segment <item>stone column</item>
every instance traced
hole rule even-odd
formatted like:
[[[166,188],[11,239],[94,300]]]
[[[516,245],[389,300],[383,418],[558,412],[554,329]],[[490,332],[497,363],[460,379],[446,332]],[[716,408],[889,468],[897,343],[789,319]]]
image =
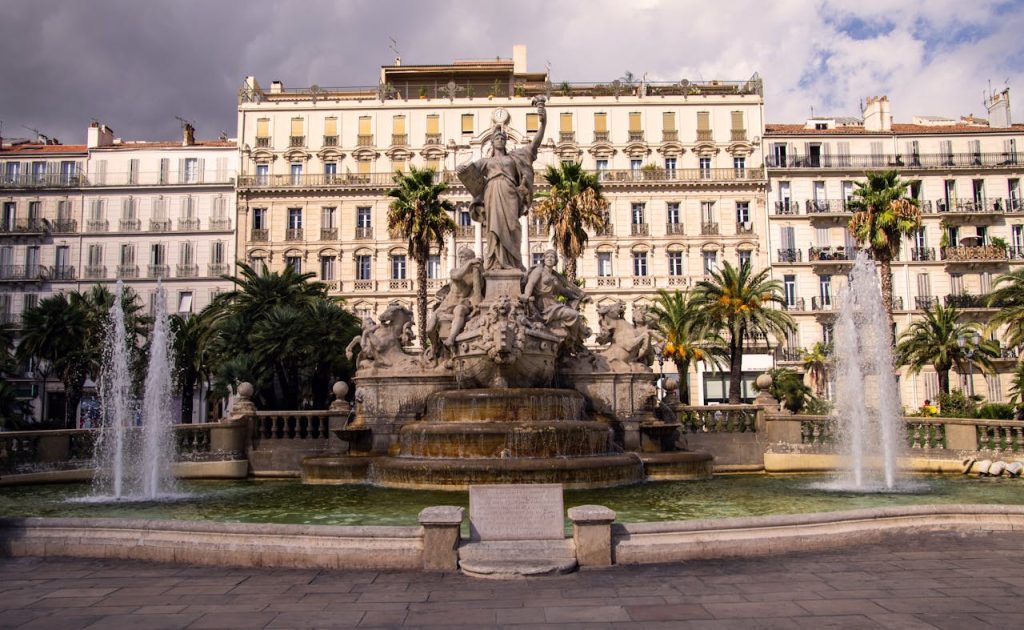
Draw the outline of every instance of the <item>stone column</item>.
[[[524,215],[519,218],[520,226],[522,232],[521,249],[521,258],[524,266],[528,269],[531,267],[530,258],[530,243],[529,222],[528,215]]]
[[[577,561],[580,567],[593,566],[610,566],[613,562],[612,554],[611,525],[616,517],[616,513],[607,507],[595,505],[584,505],[568,509],[568,515],[573,524],[573,534],[576,550]]]
[[[434,506],[423,509],[418,515],[418,519],[424,531],[423,540],[423,570],[428,571],[455,571],[458,566],[458,546],[460,538],[460,528],[463,518],[464,508],[456,506]]]
[[[478,222],[474,222],[474,250],[477,256],[483,258],[483,242],[482,225]]]

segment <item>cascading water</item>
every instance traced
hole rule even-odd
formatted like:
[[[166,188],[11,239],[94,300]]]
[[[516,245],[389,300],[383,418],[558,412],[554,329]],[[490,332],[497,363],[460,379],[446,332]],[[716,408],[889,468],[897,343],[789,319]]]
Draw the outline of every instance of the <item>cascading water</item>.
[[[863,251],[857,256],[848,287],[839,296],[839,316],[835,326],[835,376],[836,422],[840,447],[847,460],[846,467],[834,488],[861,491],[881,491],[899,489],[897,459],[905,441],[901,410],[894,368],[890,320],[882,302],[879,282],[873,261]]]
[[[173,458],[173,428],[170,337],[165,292],[162,285],[157,287],[154,324],[142,406],[140,410],[132,391],[130,338],[127,332],[122,300],[124,288],[120,280],[117,285],[114,303],[110,310],[107,338],[100,381],[100,398],[102,413],[102,424],[95,451],[95,475],[91,500],[152,500],[174,496],[175,482],[171,469]]]

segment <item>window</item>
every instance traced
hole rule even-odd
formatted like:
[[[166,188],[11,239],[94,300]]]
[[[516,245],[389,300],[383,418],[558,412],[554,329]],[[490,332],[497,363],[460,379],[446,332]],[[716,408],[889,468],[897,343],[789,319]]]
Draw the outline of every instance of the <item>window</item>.
[[[466,209],[460,209],[458,213],[458,225],[461,227],[472,227],[472,220],[470,212]]]
[[[368,116],[360,116],[358,119],[358,133],[357,144],[360,146],[368,146],[373,143],[372,126],[372,117]]]
[[[715,201],[701,201],[702,219],[703,223],[708,224],[718,223],[715,211]]]
[[[770,165],[778,167],[787,167],[787,153],[788,151],[786,143],[772,143],[772,157]]]
[[[539,116],[534,113],[528,113],[526,116],[526,133],[536,133],[539,129],[540,125]]]
[[[741,179],[746,177],[746,169],[745,162],[746,160],[744,156],[738,156],[733,158],[734,171],[735,177]]]
[[[795,307],[797,299],[796,284],[796,275],[784,275],[784,287],[785,303],[786,307],[791,308]]]
[[[1017,224],[1011,227],[1011,232],[1013,252],[1015,257],[1018,258],[1024,253],[1024,225]]]
[[[634,176],[639,176],[642,166],[642,159],[630,159],[630,169]]]
[[[337,173],[337,162],[324,162],[324,173],[326,182],[330,183],[335,180]]]
[[[288,229],[293,230],[302,229],[302,208],[288,208]]]
[[[744,124],[744,120],[743,111],[731,111],[731,130],[736,131],[741,131],[745,130]]]
[[[543,265],[544,261],[544,252],[535,252],[531,254],[531,267],[535,267],[539,265]]]
[[[745,201],[740,202],[736,202],[736,221],[738,225],[745,228],[750,226],[751,220],[750,215],[749,202]]]
[[[261,256],[251,256],[250,259],[250,264],[253,269],[256,273],[261,274],[265,273],[267,269],[265,258]]]
[[[292,185],[301,185],[302,181],[303,165],[302,163],[296,163],[290,163],[290,176]]]
[[[427,264],[427,275],[428,279],[436,279],[440,278],[441,272],[441,264],[440,255],[433,254],[428,257]]]
[[[324,281],[331,281],[335,279],[335,270],[336,256],[321,256],[320,261],[320,278]]]
[[[356,280],[368,280],[372,279],[372,261],[370,255],[356,255]]]
[[[297,274],[302,274],[302,258],[299,256],[286,256],[285,259],[286,266],[290,268]]]
[[[328,230],[336,228],[335,220],[336,212],[336,207],[322,207],[321,212],[321,229]]]
[[[184,183],[194,183],[198,182],[198,159],[194,158],[186,158],[184,161]]]
[[[150,265],[157,266],[166,264],[166,249],[163,243],[156,243],[151,245]]]
[[[834,325],[830,323],[826,323],[821,325],[822,331],[822,340],[824,344],[829,344],[833,343],[834,337]]]
[[[426,118],[426,132],[428,144],[432,141],[435,143],[440,143],[439,116],[438,114],[428,114]]]
[[[819,294],[822,307],[828,307],[832,305],[831,297],[832,299],[831,276],[829,275],[821,275],[819,278]]]
[[[683,276],[683,253],[678,251],[668,252],[668,258],[669,276]]]
[[[752,252],[749,250],[741,250],[737,252],[738,256],[738,263],[740,267],[745,265],[750,266],[752,265]]]
[[[679,202],[669,202],[666,204],[667,216],[667,223],[671,225],[680,225],[680,206]]]
[[[256,181],[257,185],[268,185],[269,181],[269,164],[256,164]]]
[[[70,247],[65,245],[61,246],[57,246],[55,250],[55,266],[58,270],[62,270],[68,267],[70,262]]]
[[[597,257],[598,277],[608,277],[612,276],[612,256],[611,252],[598,252]]]
[[[407,160],[403,159],[396,159],[398,158],[392,160],[392,171],[397,172],[405,172],[407,169]]]
[[[665,158],[665,166],[666,174],[668,178],[675,178],[676,174],[676,170],[677,162],[676,158],[672,157],[673,158]]]
[[[39,246],[30,246],[26,248],[25,259],[26,276],[31,277],[35,276],[38,271],[40,264],[40,250]]]
[[[138,184],[139,170],[139,159],[130,159],[129,164],[128,183],[132,185]]]
[[[603,112],[598,112],[594,114],[594,123],[595,141],[601,140],[608,141],[608,134],[607,113]]]
[[[14,230],[16,215],[16,202],[6,202],[3,204],[2,225],[0,229],[9,232]]]
[[[20,163],[16,162],[7,162],[5,167],[4,174],[5,182],[10,183],[16,183],[19,178]]]
[[[630,141],[642,139],[642,116],[641,112],[629,112],[628,116]]]
[[[972,181],[973,200],[975,205],[978,209],[984,208],[985,203],[984,180],[976,179]]]
[[[474,114],[462,114],[461,119],[461,130],[462,134],[473,134],[474,130]]]
[[[269,130],[270,118],[257,118],[256,135],[256,147],[269,147],[270,134]]]
[[[180,249],[179,264],[185,266],[191,266],[194,261],[194,244],[190,241],[181,242]]]
[[[639,277],[643,277],[648,275],[648,257],[646,252],[635,252],[632,254],[633,264],[633,275]]]
[[[88,248],[88,256],[87,258],[89,266],[98,266],[103,264],[103,258],[102,245],[96,244],[90,244]],[[6,264],[11,264],[10,259]]]
[[[631,223],[634,225],[641,225],[645,223],[645,203],[631,203]]]
[[[393,255],[391,258],[391,280],[402,280],[406,279],[407,261],[407,257],[404,255]]]
[[[1020,179],[1008,179],[1008,196],[1009,210],[1013,210],[1016,211],[1021,210],[1020,187]]]
[[[69,223],[71,220],[71,205],[70,201],[63,200],[58,202],[57,211],[57,223],[63,225]]]
[[[266,218],[267,208],[253,208],[252,227],[255,230],[263,230],[267,229],[267,223]]]
[[[77,166],[75,162],[69,161],[62,161],[60,165],[61,180],[61,184],[68,185],[74,183],[77,175]]]
[[[193,296],[193,292],[189,291],[183,291],[178,293],[178,308],[177,312],[180,314],[188,314],[192,312]]]
[[[573,134],[573,120],[571,112],[562,112],[559,116],[559,123],[560,125],[559,130],[562,140],[571,141]]]
[[[703,252],[703,271],[705,276],[710,276],[717,271],[717,252],[713,251]]]
[[[607,176],[605,173],[608,169],[608,159],[596,159],[596,166],[597,176],[599,180],[603,181]]]
[[[210,260],[211,264],[218,265],[223,265],[225,262],[225,241],[213,241],[211,245]]]
[[[324,124],[324,140],[323,144],[326,146],[336,146],[338,143],[338,127],[337,123],[338,121],[337,117],[326,117]]]
[[[363,206],[364,207],[357,207],[357,228],[368,229],[372,227],[372,221],[371,208]]]
[[[711,157],[699,157],[699,165],[700,177],[703,179],[707,179],[711,177]]]

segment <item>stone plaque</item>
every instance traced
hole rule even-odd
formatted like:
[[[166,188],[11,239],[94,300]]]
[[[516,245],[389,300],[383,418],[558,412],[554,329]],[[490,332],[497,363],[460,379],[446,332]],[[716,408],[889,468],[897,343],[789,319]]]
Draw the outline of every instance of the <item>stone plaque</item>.
[[[561,484],[510,484],[506,485],[471,485],[469,491],[471,540],[478,541],[521,540],[563,540],[565,535],[563,493]]]

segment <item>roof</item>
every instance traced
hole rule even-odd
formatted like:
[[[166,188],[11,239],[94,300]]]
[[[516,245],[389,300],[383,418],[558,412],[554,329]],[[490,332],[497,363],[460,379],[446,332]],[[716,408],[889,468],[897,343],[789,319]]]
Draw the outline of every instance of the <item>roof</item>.
[[[78,153],[85,154],[87,151],[87,145],[72,145],[31,143],[7,146],[0,147],[0,153],[7,155],[23,155],[28,156],[50,154],[61,154]]]
[[[765,127],[765,135],[833,136],[856,135],[926,135],[971,134],[1022,133],[1024,129],[1024,124],[1015,124],[1008,128],[995,128],[986,126],[957,124],[940,126],[897,123],[892,123],[892,129],[888,131],[873,131],[867,130],[862,126],[847,126],[828,129],[807,129],[804,124],[788,124],[768,123]]]
[[[237,142],[229,140],[198,140],[190,145],[183,145],[179,139],[178,141],[131,141],[97,147],[94,147],[95,150],[121,150],[144,149],[165,149],[178,148],[182,149],[205,148],[237,148]]]

